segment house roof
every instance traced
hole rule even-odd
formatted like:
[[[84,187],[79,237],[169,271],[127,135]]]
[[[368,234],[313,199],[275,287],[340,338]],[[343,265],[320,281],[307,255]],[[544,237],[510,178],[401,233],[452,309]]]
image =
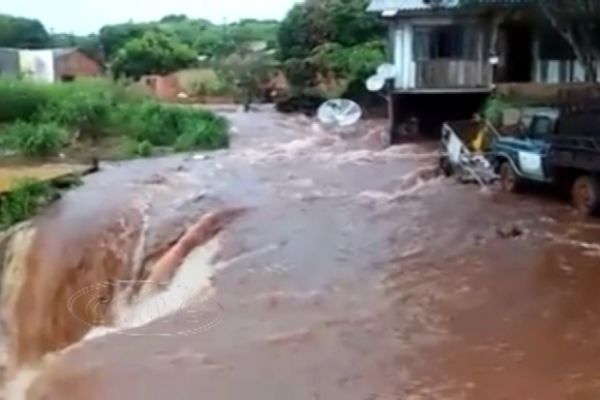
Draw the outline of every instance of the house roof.
[[[53,53],[54,57],[61,57],[75,52],[79,50],[78,48],[74,47],[70,48],[57,48],[51,49]]]
[[[459,0],[442,0],[440,1],[432,0],[372,0],[366,10],[374,12],[387,12],[394,11],[398,12],[421,11],[425,11],[433,9],[455,9],[478,6],[488,6],[492,5],[505,6],[513,6],[527,3],[530,0],[472,0],[468,2],[462,2]]]

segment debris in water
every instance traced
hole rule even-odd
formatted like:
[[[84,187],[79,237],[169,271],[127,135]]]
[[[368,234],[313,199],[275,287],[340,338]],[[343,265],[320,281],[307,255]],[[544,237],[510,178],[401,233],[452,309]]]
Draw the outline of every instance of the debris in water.
[[[497,233],[499,237],[504,239],[515,238],[522,236],[524,233],[524,229],[516,225],[512,224],[513,225],[509,225],[497,228]]]

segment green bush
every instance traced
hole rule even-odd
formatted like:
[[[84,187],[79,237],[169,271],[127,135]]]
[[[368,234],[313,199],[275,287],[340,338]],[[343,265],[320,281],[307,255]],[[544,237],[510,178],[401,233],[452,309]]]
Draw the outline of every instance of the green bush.
[[[484,118],[491,122],[494,125],[500,125],[502,121],[503,112],[507,109],[512,108],[517,106],[516,102],[501,96],[495,95],[489,97],[483,107],[482,111]]]
[[[148,157],[152,156],[154,150],[152,144],[147,141],[143,141],[139,142],[131,139],[125,143],[123,153],[128,156],[139,157]]]
[[[29,156],[48,156],[56,154],[67,143],[67,133],[62,127],[53,122],[45,123],[18,122],[9,126],[4,134],[3,144],[8,147],[18,150],[21,154]]]
[[[0,147],[17,150],[21,153],[30,156],[43,156],[55,154],[66,144],[69,136],[78,139],[84,137],[96,139],[111,135],[129,138],[138,146],[131,154],[138,156],[151,155],[153,146],[173,146],[178,142],[178,147],[187,149],[196,148],[213,149],[227,145],[227,123],[225,119],[210,111],[185,107],[161,104],[128,89],[124,85],[103,80],[85,80],[50,85],[19,81],[0,80],[0,125]]]
[[[146,141],[155,146],[172,146],[179,142],[181,147],[183,142],[192,143],[195,148],[213,149],[227,145],[227,120],[209,111],[178,106],[164,105],[150,100],[139,105],[127,105],[120,110],[121,116],[124,120],[124,125],[132,138],[138,142]],[[179,138],[186,135],[186,139]]]
[[[0,79],[0,123],[8,123],[20,120],[33,120],[46,105],[48,101],[47,86],[24,81],[8,80]]]
[[[201,148],[204,149],[215,149],[229,146],[228,145],[228,137],[225,132],[225,129],[220,121],[216,120],[198,120],[200,121],[189,120],[182,133],[177,139],[174,145],[174,149],[177,151],[189,151]]]
[[[5,194],[0,197],[0,228],[4,228],[25,220],[36,214],[41,207],[54,199],[57,194],[55,190],[48,184],[41,181],[27,179],[16,182],[11,191]]]
[[[39,118],[42,120],[55,122],[65,126],[84,131],[86,133],[90,131],[98,131],[100,127],[106,126],[111,110],[114,103],[110,91],[105,89],[102,85],[89,82],[60,85],[56,85],[48,92],[49,96],[49,100],[45,107],[40,113]]]

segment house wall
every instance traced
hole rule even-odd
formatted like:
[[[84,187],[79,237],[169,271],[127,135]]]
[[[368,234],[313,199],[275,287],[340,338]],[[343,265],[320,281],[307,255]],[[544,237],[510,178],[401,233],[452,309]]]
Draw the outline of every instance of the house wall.
[[[563,40],[557,36],[549,37],[538,31],[535,39],[533,53],[534,51],[534,66],[533,77],[535,83],[550,84],[572,83],[585,82],[585,71],[581,63],[575,59],[573,55],[564,55],[563,59],[555,55],[552,58],[547,56],[544,58],[540,49],[542,40],[550,41],[555,40]],[[600,64],[595,67],[600,77]]]
[[[485,25],[477,24],[477,20],[465,19],[459,23],[474,24],[478,28],[477,49],[477,55],[475,59],[437,59],[422,61],[415,61],[413,51],[414,27],[451,25],[458,23],[450,18],[421,18],[399,19],[391,25],[391,35],[393,43],[393,61],[396,67],[397,73],[394,86],[397,92],[406,91],[489,88],[491,84],[491,70],[487,58],[486,44],[489,40]]]
[[[20,72],[19,63],[19,54],[17,50],[11,49],[0,49],[0,77],[7,78],[15,79],[19,77]]]
[[[80,51],[74,51],[55,60],[55,76],[57,81],[60,81],[62,77],[93,77],[103,75],[103,69],[100,64]]]

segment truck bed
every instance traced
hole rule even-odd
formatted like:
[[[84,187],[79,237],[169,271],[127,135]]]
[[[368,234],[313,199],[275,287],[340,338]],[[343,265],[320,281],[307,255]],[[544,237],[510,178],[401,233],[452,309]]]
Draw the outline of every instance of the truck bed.
[[[580,169],[591,172],[600,172],[600,137],[594,136],[580,136],[556,135],[551,140],[548,161],[552,167]]]

